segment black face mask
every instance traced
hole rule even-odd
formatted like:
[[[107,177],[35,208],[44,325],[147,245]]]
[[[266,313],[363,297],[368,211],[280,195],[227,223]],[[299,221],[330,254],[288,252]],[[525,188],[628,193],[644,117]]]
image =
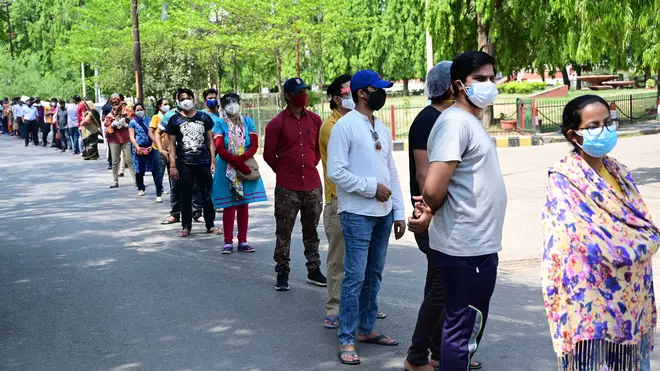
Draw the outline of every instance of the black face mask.
[[[386,100],[386,91],[383,89],[379,89],[372,92],[367,91],[368,95],[367,100],[369,107],[375,111],[382,109],[385,104]]]

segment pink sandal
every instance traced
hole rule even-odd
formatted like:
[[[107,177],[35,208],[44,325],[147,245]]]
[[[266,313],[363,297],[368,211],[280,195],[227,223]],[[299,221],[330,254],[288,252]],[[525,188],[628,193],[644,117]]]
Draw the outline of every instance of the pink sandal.
[[[190,231],[187,229],[183,229],[179,234],[178,236],[181,237],[188,237],[190,235]]]

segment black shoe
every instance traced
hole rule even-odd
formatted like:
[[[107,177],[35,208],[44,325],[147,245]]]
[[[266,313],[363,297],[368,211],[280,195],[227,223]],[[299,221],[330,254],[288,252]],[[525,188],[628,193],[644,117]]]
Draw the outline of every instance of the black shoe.
[[[288,284],[288,278],[289,274],[286,272],[279,272],[277,276],[277,283],[275,287],[276,292],[277,291],[286,291],[290,290],[290,288]]]
[[[326,287],[327,285],[327,280],[326,278],[322,273],[320,269],[313,269],[315,270],[309,271],[307,278],[307,283],[312,284],[317,286]]]

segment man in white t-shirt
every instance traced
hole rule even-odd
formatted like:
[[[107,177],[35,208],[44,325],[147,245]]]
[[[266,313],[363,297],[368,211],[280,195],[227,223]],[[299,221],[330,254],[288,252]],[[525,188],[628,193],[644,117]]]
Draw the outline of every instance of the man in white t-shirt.
[[[67,138],[69,143],[69,149],[72,150],[74,155],[80,154],[79,139],[80,135],[79,130],[78,105],[77,104],[80,100],[80,96],[76,95],[73,98],[73,103],[67,104],[66,108],[68,116],[68,123],[67,128],[68,134]]]
[[[482,125],[479,116],[482,110],[492,103],[498,94],[495,84],[494,58],[483,52],[467,52],[455,58],[450,71],[456,103],[442,113],[432,129],[427,145],[430,163],[423,191],[423,204],[416,204],[416,218],[411,217],[409,223],[411,231],[418,233],[429,228],[430,249],[438,251],[437,260],[444,273],[445,301],[445,321],[443,326],[440,362],[440,370],[468,370],[473,355],[476,351],[482,335],[488,314],[490,300],[494,290],[497,275],[498,253],[502,248],[501,241],[507,198],[506,190],[494,144]]]
[[[31,97],[27,103],[27,105],[23,107],[23,116],[25,131],[25,135],[24,139],[26,148],[28,146],[31,140],[33,141],[35,146],[39,146],[38,131],[38,111],[34,101]]]

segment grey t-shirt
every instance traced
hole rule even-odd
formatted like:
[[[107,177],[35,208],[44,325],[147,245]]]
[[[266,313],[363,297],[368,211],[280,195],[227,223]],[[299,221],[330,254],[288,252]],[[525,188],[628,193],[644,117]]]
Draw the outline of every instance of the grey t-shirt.
[[[449,183],[447,197],[443,205],[434,217],[429,231],[430,247],[447,255],[464,257],[491,254],[501,251],[502,232],[507,201],[507,195],[504,181],[499,164],[496,148],[494,144],[477,117],[461,109],[452,107],[444,111],[437,120],[428,139],[429,159],[431,163],[458,161],[458,164]]]

